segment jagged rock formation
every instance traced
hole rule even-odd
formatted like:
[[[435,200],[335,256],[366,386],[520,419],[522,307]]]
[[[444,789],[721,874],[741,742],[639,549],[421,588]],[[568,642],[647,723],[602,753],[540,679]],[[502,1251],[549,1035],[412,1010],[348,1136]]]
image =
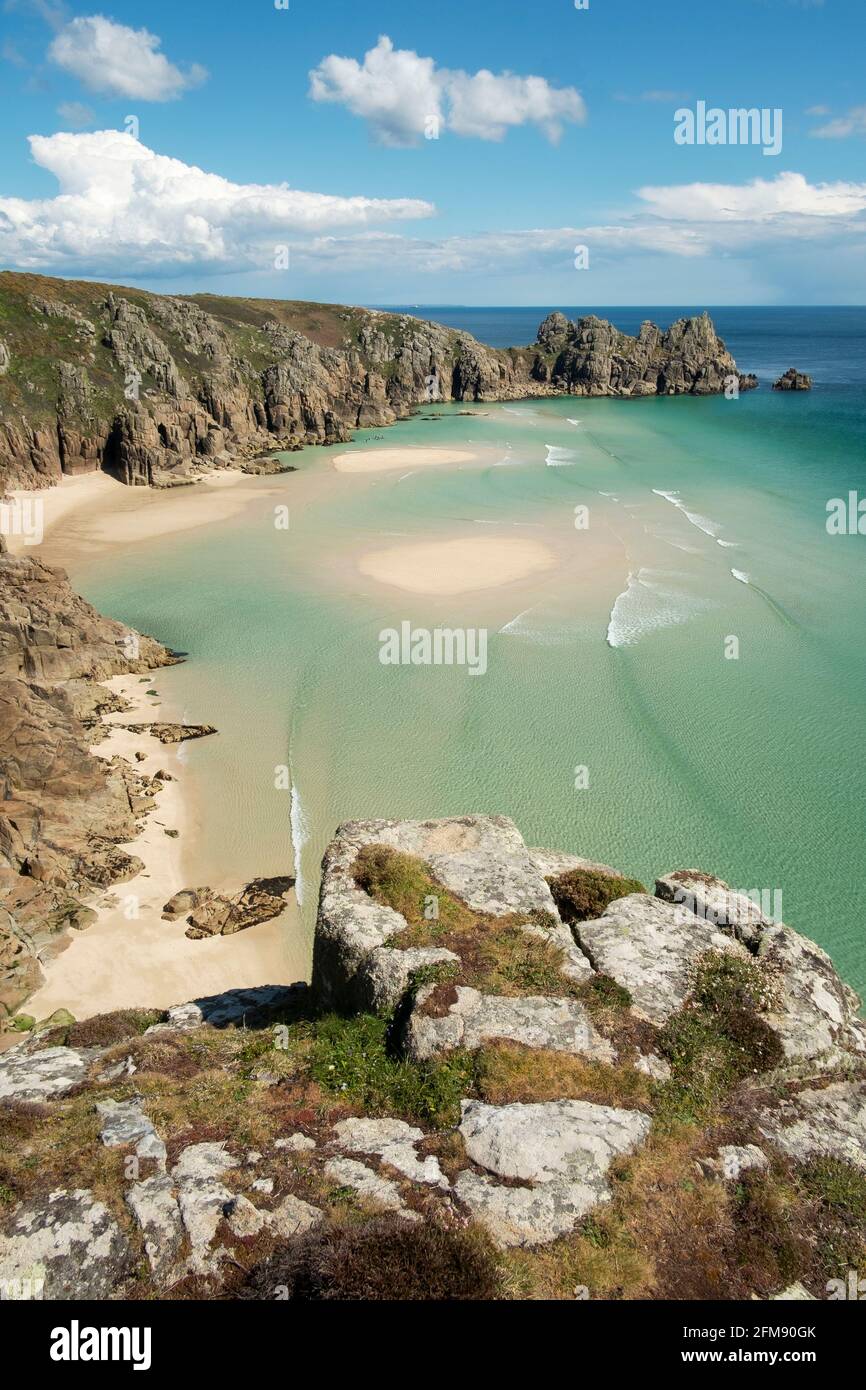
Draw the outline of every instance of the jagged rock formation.
[[[589,1297],[818,1297],[857,1255],[866,1241],[866,1031],[856,1001],[822,952],[711,876],[689,869],[660,877],[651,897],[611,869],[563,852],[527,849],[513,823],[500,817],[470,816],[431,822],[358,821],[341,827],[326,856],[315,947],[315,992],[303,987],[240,991],[155,1014],[112,1015],[38,1032],[0,1058],[0,1115],[19,1135],[15,1150],[1,1156],[0,1279],[13,1294],[38,1272],[44,1298],[170,1296],[349,1297],[357,1287],[395,1292],[380,1265],[395,1242],[417,1240],[424,1281],[431,1282],[430,1249],[446,1262],[439,1297],[476,1280],[480,1296],[545,1296],[574,1297],[575,1271],[585,1267]],[[457,1015],[464,1031],[438,1035],[418,1058],[411,1025]],[[323,1014],[336,1001],[344,1010],[377,1003],[380,1014]],[[567,937],[586,970],[568,973]],[[203,1095],[214,1096],[206,1133],[200,1133]],[[81,1179],[57,1183],[58,1145],[64,1169]],[[596,915],[580,917],[581,882]],[[74,1132],[77,1166],[62,1147]],[[99,1199],[84,1175],[99,1172]],[[348,1240],[348,1270],[336,1255]]]
[[[105,468],[129,484],[170,486],[191,481],[202,468],[238,462],[256,472],[275,466],[260,456],[306,444],[343,442],[355,428],[388,425],[432,401],[476,401],[565,394],[630,396],[719,392],[738,370],[707,316],[680,320],[665,331],[645,322],[635,339],[592,316],[571,323],[558,313],[547,317],[534,345],[500,351],[484,346],[469,335],[409,316],[337,306],[196,296],[180,300],[139,291],[7,272],[0,275],[4,333],[0,348],[0,490],[56,483],[60,476]],[[741,387],[757,384],[743,376]]]
[[[709,315],[679,320],[664,332],[648,320],[642,324],[637,338],[620,332],[607,321],[591,316],[570,322],[561,312],[549,315],[539,328],[537,343],[539,353],[532,370],[533,378],[569,394],[639,396],[662,394],[711,394],[721,392],[732,377],[743,390],[757,385],[756,378],[739,374],[734,360],[717,336]]]
[[[773,383],[773,390],[790,391],[803,391],[810,390],[813,384],[811,376],[792,367]]]
[[[152,804],[153,786],[120,759],[107,763],[91,754],[92,730],[102,710],[117,706],[112,694],[95,683],[123,673],[142,672],[175,660],[162,645],[102,616],[71,589],[65,573],[28,557],[17,559],[3,552],[0,556],[0,1017],[10,1012],[41,980],[40,957],[61,945],[66,929],[85,927],[94,916],[84,904],[96,888],[133,877],[141,865],[117,846],[136,837],[136,821]]]
[[[233,897],[217,894],[207,887],[180,891],[163,907],[163,917],[167,920],[175,920],[185,915],[188,925],[186,935],[192,939],[202,939],[217,935],[231,935],[279,916],[285,910],[286,896],[295,883],[294,875],[254,880]]]

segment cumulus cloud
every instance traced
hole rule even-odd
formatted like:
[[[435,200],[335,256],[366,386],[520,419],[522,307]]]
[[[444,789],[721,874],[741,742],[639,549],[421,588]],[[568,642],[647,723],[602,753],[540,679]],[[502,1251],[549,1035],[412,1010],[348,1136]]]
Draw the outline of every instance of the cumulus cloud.
[[[74,18],[59,31],[49,47],[48,56],[51,61],[80,80],[92,91],[139,100],[161,102],[177,98],[186,90],[201,83],[207,76],[206,69],[195,63],[185,72],[173,64],[159,50],[162,40],[145,29],[136,30],[99,15]]]
[[[322,272],[392,279],[395,272],[407,283],[437,274],[508,275],[572,274],[577,246],[589,247],[591,267],[623,265],[629,258],[672,257],[691,260],[795,252],[819,244],[826,253],[862,255],[866,244],[866,183],[811,183],[794,172],[739,185],[705,184],[650,186],[639,189],[629,208],[615,220],[548,227],[509,228],[442,237],[399,231],[393,224],[431,216],[436,209],[424,200],[336,196],[293,189],[286,185],[240,184],[154,152],[124,132],[102,131],[85,134],[62,133],[29,139],[34,162],[57,178],[60,192],[51,199],[0,198],[0,262],[18,268],[120,280],[181,273],[271,272],[277,247],[290,246],[292,268],[302,275]]]
[[[338,103],[368,122],[378,142],[402,147],[415,144],[421,137],[447,129],[458,135],[500,141],[511,127],[534,124],[553,142],[559,140],[565,122],[582,122],[587,114],[583,98],[575,88],[555,88],[540,76],[521,77],[507,72],[497,75],[483,68],[474,74],[437,67],[435,61],[410,50],[396,50],[390,38],[381,35],[376,46],[365,53],[363,62],[331,54],[310,73],[310,96],[314,101]]]
[[[809,132],[816,138],[831,139],[844,139],[854,135],[866,135],[866,105],[860,105],[850,109],[845,116],[837,118]],[[819,114],[828,114],[825,110]]]
[[[331,228],[354,228],[428,216],[436,209],[421,200],[336,196],[293,189],[287,185],[239,184],[152,151],[125,132],[106,130],[87,134],[58,133],[48,137],[31,136],[29,141],[34,162],[57,178],[61,191],[52,199],[0,198],[0,261],[23,269],[105,274],[154,273],[187,266],[213,271],[272,266],[275,246],[295,236],[316,234]]]

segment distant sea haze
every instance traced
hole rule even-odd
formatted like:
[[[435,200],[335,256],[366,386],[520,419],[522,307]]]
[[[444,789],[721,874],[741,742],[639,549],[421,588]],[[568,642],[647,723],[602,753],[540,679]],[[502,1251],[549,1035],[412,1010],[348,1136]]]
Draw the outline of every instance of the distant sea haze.
[[[707,311],[742,371],[755,371],[761,378],[774,380],[792,365],[811,374],[816,385],[844,385],[866,384],[866,306],[795,307],[736,307],[693,304],[674,306],[575,306],[483,307],[435,305],[381,306],[432,320],[469,333],[492,347],[524,346],[533,342],[539,325],[549,312],[560,310],[572,319],[591,314],[608,319],[624,332],[636,335],[643,320],[650,319],[664,329],[677,319]]]

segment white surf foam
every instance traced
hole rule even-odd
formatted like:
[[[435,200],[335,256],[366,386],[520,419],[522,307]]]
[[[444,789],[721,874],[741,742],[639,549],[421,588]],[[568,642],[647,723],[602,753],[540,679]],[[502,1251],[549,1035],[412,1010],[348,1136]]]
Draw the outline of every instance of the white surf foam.
[[[643,568],[629,574],[626,588],[616,599],[611,612],[607,633],[607,643],[614,648],[633,645],[654,632],[688,622],[699,612],[709,607],[708,603],[671,582],[678,576]]]
[[[574,464],[579,460],[576,451],[569,449],[547,444],[546,446],[547,453],[545,462],[548,467],[570,466]]]
[[[693,512],[686,506],[678,492],[670,492],[658,489],[652,489],[654,494],[661,497],[679,510],[689,521],[693,525],[712,538],[717,539],[718,523],[715,522],[699,513]]]
[[[304,888],[304,883],[302,871],[302,849],[309,837],[309,824],[302,805],[296,782],[292,778],[290,815],[291,833],[293,848],[294,868],[296,880],[295,889],[296,899],[299,906],[303,904]]]
[[[751,584],[750,577],[747,573],[732,567],[731,572],[732,576],[739,581],[747,585]]]

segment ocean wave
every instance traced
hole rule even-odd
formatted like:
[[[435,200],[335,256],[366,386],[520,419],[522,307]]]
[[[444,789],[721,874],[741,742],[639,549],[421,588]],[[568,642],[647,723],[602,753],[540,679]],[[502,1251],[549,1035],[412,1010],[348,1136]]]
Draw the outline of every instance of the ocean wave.
[[[582,421],[568,417],[568,423],[569,423],[576,427],[580,425]]]
[[[692,511],[686,506],[678,492],[670,492],[658,489],[652,489],[653,493],[667,501],[681,512],[688,519],[690,523],[715,540],[717,536],[718,523],[698,513]]]
[[[497,635],[519,637],[536,644],[549,647],[562,645],[574,637],[574,632],[565,627],[552,625],[542,626],[527,621],[530,615],[536,611],[537,604],[521,612],[499,629]]]
[[[292,777],[291,788],[291,802],[290,813],[291,835],[293,848],[294,868],[296,881],[295,888],[296,899],[299,906],[303,904],[304,886],[302,867],[302,850],[309,837],[309,824],[302,805],[296,782]]]
[[[578,454],[573,450],[547,444],[546,447],[547,453],[545,461],[547,467],[569,466],[578,462]]]
[[[738,569],[732,568],[731,571],[732,576],[739,581],[747,585],[751,584],[750,576],[746,573]]]
[[[613,648],[635,645],[643,638],[657,631],[686,623],[699,613],[710,606],[708,602],[672,584],[670,580],[678,576],[643,568],[629,574],[626,589],[617,597],[612,608],[607,633],[607,643]]]

